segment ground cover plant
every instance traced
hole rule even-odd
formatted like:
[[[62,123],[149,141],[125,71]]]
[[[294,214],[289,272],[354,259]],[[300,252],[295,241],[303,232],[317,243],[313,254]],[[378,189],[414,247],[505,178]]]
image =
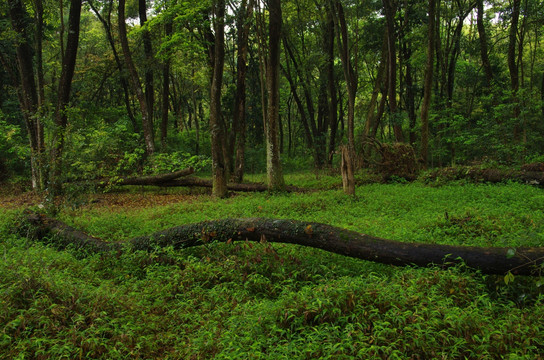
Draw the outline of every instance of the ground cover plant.
[[[487,276],[461,266],[449,270],[391,267],[292,245],[241,242],[214,244],[184,250],[158,249],[152,252],[114,253],[86,256],[73,250],[60,251],[12,232],[22,207],[0,208],[0,309],[0,358],[98,358],[107,359],[162,358],[267,358],[271,359],[340,358],[527,358],[541,358],[544,351],[544,316],[540,278]],[[317,221],[395,240],[485,246],[541,246],[544,239],[544,216],[540,210],[544,197],[541,189],[517,184],[489,185],[453,184],[436,187],[414,184],[365,185],[358,188],[359,198],[346,197],[339,189],[300,194],[237,194],[226,199],[216,199],[207,194],[182,190],[138,189],[139,195],[132,193],[99,194],[84,207],[63,207],[58,218],[103,239],[120,240],[181,224],[228,217],[252,217],[286,218]],[[293,175],[294,182],[311,182],[310,176]]]

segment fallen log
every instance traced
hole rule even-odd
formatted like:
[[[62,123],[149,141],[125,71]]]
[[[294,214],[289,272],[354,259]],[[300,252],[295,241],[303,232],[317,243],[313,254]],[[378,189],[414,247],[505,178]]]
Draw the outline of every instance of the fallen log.
[[[213,184],[211,180],[204,179],[192,177],[186,177],[186,178],[170,180],[163,182],[158,186],[169,187],[201,187],[212,188]],[[227,185],[227,189],[232,191],[247,192],[264,192],[269,190],[267,184],[257,183],[230,183]],[[293,186],[286,186],[284,190],[287,192],[303,192],[310,191],[307,189],[300,188]]]
[[[191,167],[184,169],[170,173],[166,173],[154,175],[127,178],[111,179],[104,179],[97,181],[101,186],[116,185],[160,185],[166,182],[171,181],[178,178],[190,175],[194,173],[194,169]]]
[[[400,242],[380,238],[320,223],[291,220],[280,220],[256,218],[215,220],[175,227],[166,230],[120,242],[109,242],[90,236],[59,221],[42,215],[31,214],[26,217],[25,235],[33,239],[50,241],[60,248],[71,246],[91,253],[111,250],[122,251],[126,249],[150,251],[157,248],[171,246],[178,249],[201,245],[212,242],[227,242],[243,240],[288,243],[311,247],[347,256],[380,263],[401,266],[440,266],[445,268],[464,262],[468,267],[477,269],[486,274],[505,274],[509,272],[519,275],[538,275],[544,261],[544,247],[527,247],[514,249],[492,247],[488,248]]]
[[[536,171],[532,168],[524,167],[520,170],[510,169],[486,168],[470,167],[464,167],[448,167],[439,169],[432,171],[424,176],[424,181],[436,180],[440,179],[449,181],[466,179],[478,183],[482,182],[493,183],[499,183],[509,181],[513,181],[533,185],[544,186],[544,171]]]

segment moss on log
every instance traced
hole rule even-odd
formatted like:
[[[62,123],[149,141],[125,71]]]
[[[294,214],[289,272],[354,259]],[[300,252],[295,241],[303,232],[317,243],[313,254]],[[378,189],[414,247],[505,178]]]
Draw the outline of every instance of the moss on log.
[[[212,242],[226,242],[243,240],[276,242],[294,244],[316,248],[338,254],[375,262],[399,266],[435,266],[448,267],[464,262],[467,266],[488,274],[504,274],[510,271],[514,274],[523,275],[537,275],[544,259],[544,247],[526,247],[517,249],[492,247],[475,247],[399,242],[376,237],[320,223],[291,220],[254,218],[214,220],[175,227],[147,235],[120,242],[108,242],[92,237],[57,220],[38,214],[28,214],[25,219],[25,235],[36,240],[46,240],[61,248],[71,246],[88,252],[138,250],[151,250],[161,247],[171,246],[178,249],[201,245]]]

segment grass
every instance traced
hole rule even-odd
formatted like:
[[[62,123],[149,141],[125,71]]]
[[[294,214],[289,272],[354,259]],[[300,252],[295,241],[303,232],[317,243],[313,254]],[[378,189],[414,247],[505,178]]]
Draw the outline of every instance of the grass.
[[[102,254],[84,258],[74,251],[59,251],[11,233],[21,208],[0,209],[0,310],[0,355],[0,359],[51,358],[146,359],[150,358],[189,359],[219,358],[306,359],[322,358],[341,359],[460,359],[539,359],[544,352],[544,309],[539,278],[516,277],[513,283],[505,284],[503,277],[483,275],[461,266],[449,270],[390,267],[292,245],[250,243],[216,244],[179,251],[164,249],[151,253]],[[318,221],[395,240],[485,246],[541,246],[544,242],[543,190],[518,184],[490,185],[461,184],[430,187],[419,184],[366,185],[358,187],[356,200],[329,186],[330,178],[325,178],[325,190],[306,194],[241,194],[219,201],[206,194],[196,195],[177,190],[143,192],[137,203],[110,193],[102,201],[74,209],[67,207],[58,215],[61,219],[102,239],[124,239],[181,224],[228,217],[268,217]],[[314,176],[293,175],[290,182],[300,186],[318,186]],[[127,200],[110,207],[112,198]],[[179,202],[164,201],[171,196]],[[138,206],[139,202],[158,205]]]

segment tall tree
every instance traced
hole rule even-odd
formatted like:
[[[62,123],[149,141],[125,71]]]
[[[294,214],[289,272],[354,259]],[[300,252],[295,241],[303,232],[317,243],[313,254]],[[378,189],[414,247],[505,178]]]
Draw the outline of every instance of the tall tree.
[[[87,0],[87,3],[103,26],[107,39],[112,51],[116,65],[120,74],[120,84],[123,90],[123,98],[128,117],[131,121],[134,131],[137,131],[138,127],[130,104],[129,87],[123,65],[118,53],[115,43],[112,30],[111,15],[113,8],[113,0],[109,0],[104,10],[106,14],[103,16],[100,11],[92,0]]]
[[[67,115],[66,110],[69,103],[71,91],[72,81],[75,69],[79,41],[80,23],[82,0],[71,0],[68,21],[68,32],[66,44],[62,58],[62,65],[61,74],[58,86],[57,103],[55,113],[55,123],[56,129],[55,140],[52,151],[52,169],[50,179],[53,191],[58,192],[60,189],[60,179],[62,163],[62,154],[64,145],[67,122]]]
[[[153,83],[154,79],[153,74],[153,62],[154,64],[151,35],[150,32],[146,25],[147,21],[147,7],[146,0],[138,0],[138,6],[140,25],[142,29],[142,38],[144,47],[145,65],[144,75],[145,91],[145,97],[147,104],[148,117],[151,124],[153,123],[154,111],[154,88]]]
[[[280,51],[282,15],[281,4],[281,0],[268,0],[269,14],[269,40],[268,44],[269,48],[269,53],[266,73],[267,77],[268,102],[267,113],[268,113],[266,130],[267,170],[268,186],[270,190],[281,190],[285,187],[280,157],[279,134],[279,81]]]
[[[358,79],[350,55],[350,50],[348,38],[348,30],[343,7],[340,0],[331,0],[331,7],[334,9],[333,16],[342,66],[346,83],[348,99],[348,145],[346,149],[342,151],[343,167],[345,176],[343,176],[343,188],[345,193],[351,195],[355,195],[355,180],[354,176],[355,162],[354,120],[355,116],[355,101],[358,84]]]
[[[223,82],[223,71],[225,60],[224,29],[225,15],[225,0],[215,0],[213,6],[213,14],[214,40],[211,57],[212,69],[212,74],[210,98],[210,118],[209,123],[211,136],[212,156],[212,179],[213,183],[212,194],[216,197],[221,198],[227,196],[227,170],[224,157],[225,135],[224,127],[221,123],[221,90]]]
[[[402,132],[402,125],[398,122],[400,121],[398,115],[396,86],[397,82],[397,65],[396,44],[395,17],[397,10],[397,5],[395,0],[383,0],[386,20],[386,31],[388,40],[387,45],[388,83],[389,112],[393,122],[393,128],[396,142],[401,142],[405,140]]]
[[[244,173],[246,136],[246,88],[247,66],[248,44],[250,21],[252,14],[254,0],[242,0],[238,11],[237,20],[237,51],[236,90],[234,103],[233,122],[233,127],[231,133],[231,140],[229,144],[235,152],[235,156],[233,178],[235,182],[242,182]]]
[[[9,0],[8,3],[9,12],[12,28],[19,38],[15,46],[18,75],[14,74],[10,69],[9,58],[2,53],[2,61],[4,68],[7,72],[12,74],[14,84],[18,89],[19,102],[25,122],[29,138],[31,153],[32,185],[35,189],[41,187],[41,168],[39,165],[39,160],[42,156],[40,141],[39,137],[41,124],[37,116],[38,106],[38,98],[33,61],[34,61],[30,30],[27,25],[30,23],[29,16],[25,9],[21,0]]]
[[[477,0],[477,27],[479,36],[480,44],[480,49],[482,64],[486,78],[487,87],[491,86],[493,79],[493,73],[490,62],[488,54],[488,44],[487,35],[484,22],[484,7],[483,0]]]
[[[518,26],[520,14],[521,0],[513,0],[512,9],[512,17],[509,32],[508,50],[507,59],[510,78],[510,83],[514,105],[513,117],[516,119],[520,116],[520,109],[518,95],[520,78],[519,73],[519,63],[517,60],[516,49],[521,42],[518,38]],[[514,130],[514,140],[518,141],[519,133],[519,125],[515,123]],[[520,44],[518,52],[521,53],[521,46]]]
[[[148,104],[141,85],[139,75],[132,58],[127,36],[127,31],[125,19],[125,0],[119,0],[118,9],[119,34],[125,65],[129,72],[129,78],[131,86],[139,102],[142,119],[142,126],[147,155],[152,155],[155,151],[154,135],[152,118],[149,117]]]
[[[160,131],[161,133],[161,146],[163,151],[166,151],[166,143],[168,131],[169,102],[170,72],[170,66],[171,62],[169,53],[164,61],[162,68],[163,88],[162,86],[161,119]],[[173,32],[173,26],[172,19],[168,18],[164,26],[165,34],[166,37],[171,37]]]
[[[429,114],[432,91],[434,60],[435,35],[436,17],[436,0],[429,0],[428,11],[428,27],[427,32],[428,36],[427,51],[427,55],[424,78],[424,93],[421,108],[421,146],[420,153],[423,164],[425,168],[428,163],[429,122]]]

